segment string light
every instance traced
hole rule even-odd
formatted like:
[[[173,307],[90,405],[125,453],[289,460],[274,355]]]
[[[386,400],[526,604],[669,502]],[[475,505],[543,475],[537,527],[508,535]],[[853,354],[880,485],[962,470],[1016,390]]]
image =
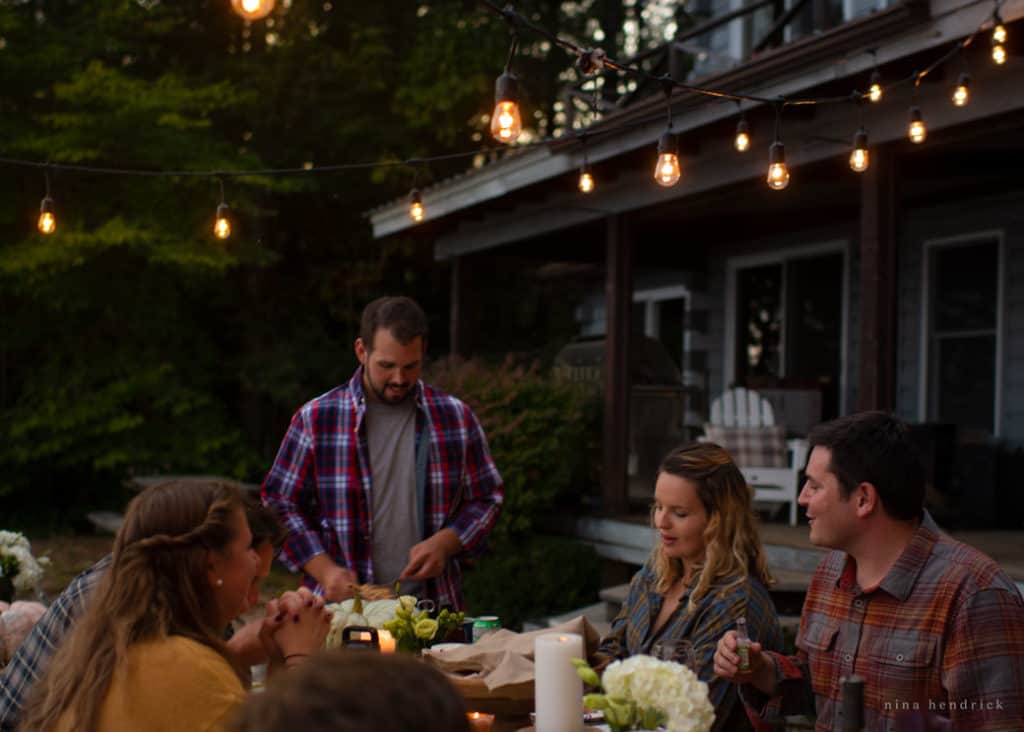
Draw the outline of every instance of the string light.
[[[995,43],[1001,44],[1005,44],[1008,34],[1005,26],[997,10],[993,16],[993,31],[992,38]]]
[[[42,199],[40,207],[40,213],[37,224],[38,231],[45,235],[53,234],[56,228],[56,221],[54,213],[54,203],[52,198],[48,195]]]
[[[678,143],[675,135],[667,130],[659,139],[658,146],[658,159],[654,174],[655,180],[664,187],[670,187],[676,184],[682,175],[678,158]]]
[[[918,144],[925,142],[927,134],[927,130],[923,120],[920,108],[916,106],[912,106],[910,112],[910,121],[908,129],[908,136],[913,143]]]
[[[409,213],[410,217],[413,221],[418,223],[424,220],[425,215],[425,211],[420,191],[414,187],[410,193],[410,206]]]
[[[774,190],[783,190],[789,185],[790,179],[790,175],[785,160],[785,149],[782,141],[776,140],[770,145],[769,166],[767,180],[768,185]]]
[[[658,158],[654,173],[654,177],[657,183],[665,188],[673,186],[680,180],[681,172],[678,156],[678,142],[676,136],[672,131],[673,124],[671,106],[671,96],[673,88],[673,84],[670,77],[666,76],[661,79],[666,102],[667,117],[668,121],[666,130],[660,137],[658,143]]]
[[[744,152],[748,150],[750,145],[750,141],[749,126],[744,115],[738,120],[734,143],[735,149],[740,152]]]
[[[853,141],[853,147],[850,155],[849,162],[850,168],[854,171],[859,173],[867,170],[870,161],[868,147],[868,137],[865,129],[862,125],[855,134]]]
[[[595,182],[593,177],[589,170],[585,167],[581,170],[578,182],[578,187],[581,192],[585,194],[591,193],[595,188]]]
[[[276,4],[276,0],[231,0],[233,10],[239,15],[247,20],[259,20],[264,18],[272,12]]]
[[[1006,51],[1004,45],[993,38],[992,53],[992,57],[994,62],[999,65],[1005,64],[1007,57]]]
[[[769,166],[767,176],[767,184],[774,190],[783,190],[789,185],[790,175],[785,160],[785,149],[781,139],[781,121],[783,104],[777,103],[775,107],[776,114],[775,131],[775,138],[769,149]]]
[[[883,93],[881,82],[881,77],[879,72],[876,68],[871,75],[868,97],[872,103],[877,103],[882,99]]]
[[[54,212],[54,203],[50,193],[49,171],[44,168],[45,194],[40,205],[40,212],[37,223],[37,227],[40,233],[47,235],[53,234],[56,228],[56,220]]]
[[[495,83],[495,104],[490,123],[490,131],[493,138],[501,143],[509,144],[514,142],[520,135],[522,131],[522,123],[519,102],[520,95],[518,81],[511,71],[511,64],[518,46],[518,37],[513,24],[512,29],[513,37],[506,61],[504,71],[497,79]],[[505,16],[511,25],[513,21],[511,16]]]
[[[582,193],[587,194],[591,193],[595,188],[595,181],[589,167],[586,142],[588,136],[584,132],[580,137],[582,152],[582,161],[578,181],[578,188]]]
[[[223,240],[228,238],[231,234],[231,225],[228,217],[229,209],[225,201],[223,180],[220,178],[221,201],[217,207],[214,228],[214,233],[217,238]]]
[[[969,75],[965,72],[961,73],[956,87],[952,96],[952,100],[955,106],[962,107],[966,105],[969,99]]]

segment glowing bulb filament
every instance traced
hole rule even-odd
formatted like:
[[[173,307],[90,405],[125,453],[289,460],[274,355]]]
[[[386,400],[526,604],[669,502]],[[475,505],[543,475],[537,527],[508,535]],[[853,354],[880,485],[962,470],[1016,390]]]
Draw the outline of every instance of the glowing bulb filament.
[[[916,144],[922,143],[926,138],[926,129],[924,123],[920,120],[911,121],[908,132],[911,141]]]
[[[735,149],[740,152],[746,151],[750,145],[750,138],[748,133],[744,132],[738,132],[735,138]]]
[[[1007,54],[1004,46],[998,43],[993,45],[992,53],[992,57],[995,63],[1001,65],[1006,62]]]
[[[38,221],[38,230],[43,234],[48,235],[54,233],[56,226],[56,221],[54,215],[50,212],[47,211],[40,214]]]
[[[522,123],[518,104],[512,101],[501,101],[496,104],[491,121],[491,135],[500,142],[507,143],[514,142],[522,132]]]
[[[673,186],[679,181],[681,174],[680,167],[677,154],[671,153],[661,153],[659,157],[655,172],[655,180],[661,185],[667,187]]]
[[[857,172],[864,172],[869,166],[869,152],[865,149],[856,149],[851,152],[849,162],[851,169]]]
[[[580,174],[578,184],[579,190],[583,193],[587,194],[593,191],[595,187],[595,182],[593,177],[590,172],[585,171]]]
[[[883,94],[881,85],[876,82],[871,84],[868,95],[871,102],[875,103],[881,100]]]
[[[422,202],[415,201],[410,206],[410,216],[414,222],[420,222],[424,219],[425,211]]]
[[[767,179],[769,186],[775,190],[783,190],[788,186],[790,179],[788,169],[785,163],[773,163],[769,168]]]
[[[994,26],[992,38],[994,42],[998,44],[1002,44],[1006,42],[1008,35],[1005,27],[1002,23],[998,23]]]
[[[258,20],[263,18],[270,14],[274,8],[277,0],[232,0],[232,6],[236,13],[247,20]]]
[[[960,84],[955,90],[952,98],[955,105],[959,107],[965,106],[968,102],[969,94],[967,86]]]
[[[228,218],[220,217],[216,219],[214,230],[215,236],[220,239],[225,239],[229,237],[231,233],[231,227]]]

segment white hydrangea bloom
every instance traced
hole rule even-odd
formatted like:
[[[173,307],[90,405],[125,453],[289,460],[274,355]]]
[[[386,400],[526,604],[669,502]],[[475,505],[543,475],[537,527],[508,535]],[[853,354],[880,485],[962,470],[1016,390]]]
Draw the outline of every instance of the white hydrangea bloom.
[[[705,732],[710,729],[714,721],[714,709],[710,701],[707,684],[699,680],[689,668],[677,663],[658,660],[648,656],[639,655],[611,664],[602,675],[602,686],[608,696],[629,699],[641,707],[658,709],[667,716],[666,729],[670,732]]]
[[[19,568],[13,579],[14,588],[19,592],[26,592],[37,588],[44,572],[43,567],[49,563],[48,558],[44,557],[38,560],[32,555],[30,543],[25,536],[18,532],[0,531],[0,554],[12,555],[18,562]]]

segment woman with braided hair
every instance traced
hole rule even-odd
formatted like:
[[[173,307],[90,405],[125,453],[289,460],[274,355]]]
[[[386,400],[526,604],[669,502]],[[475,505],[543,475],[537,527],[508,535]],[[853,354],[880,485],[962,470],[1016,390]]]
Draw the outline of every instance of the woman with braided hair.
[[[262,571],[239,493],[231,484],[208,480],[176,480],[147,489],[132,501],[115,541],[110,568],[101,581],[84,617],[76,624],[33,692],[22,728],[42,732],[74,730],[222,730],[245,694],[238,665],[222,638],[227,623],[248,609],[253,585]],[[286,619],[272,602],[261,635],[288,663],[299,662],[322,645],[330,622],[320,600],[312,598]]]

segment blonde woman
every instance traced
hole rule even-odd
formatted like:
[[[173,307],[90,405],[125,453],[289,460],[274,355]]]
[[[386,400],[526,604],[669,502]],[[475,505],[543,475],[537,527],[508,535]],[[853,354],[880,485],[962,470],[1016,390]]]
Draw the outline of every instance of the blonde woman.
[[[210,732],[223,729],[245,696],[240,665],[222,638],[225,626],[248,609],[263,569],[238,491],[228,484],[207,480],[178,480],[149,488],[132,501],[114,544],[111,562],[85,613],[67,636],[42,679],[33,689],[22,729],[39,732],[147,730],[153,732],[189,729]],[[312,596],[287,619],[275,610],[264,623],[262,637],[268,649],[284,657],[286,665],[300,663],[321,645],[329,628],[329,615]]]
[[[764,549],[758,534],[751,506],[751,491],[727,451],[713,443],[696,443],[675,449],[664,459],[658,471],[651,517],[660,538],[647,563],[632,579],[627,600],[613,622],[610,635],[603,640],[597,652],[602,664],[639,654],[651,654],[656,644],[669,647],[687,640],[693,645],[697,676],[709,684],[711,700],[716,709],[715,731],[751,729],[734,685],[713,676],[713,656],[718,639],[745,617],[749,634],[765,648],[781,649],[783,639],[777,616],[766,587],[773,581],[767,568]]]

